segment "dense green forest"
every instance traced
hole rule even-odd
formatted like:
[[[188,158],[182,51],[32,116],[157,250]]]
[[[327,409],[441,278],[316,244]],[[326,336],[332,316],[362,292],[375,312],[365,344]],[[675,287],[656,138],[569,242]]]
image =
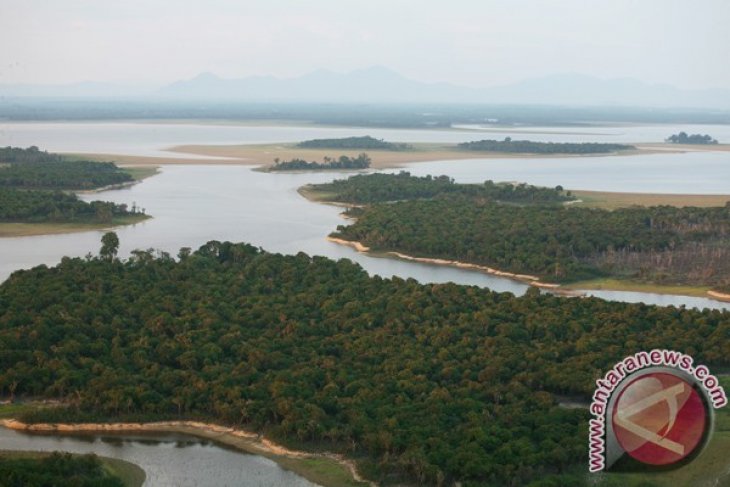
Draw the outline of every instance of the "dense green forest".
[[[83,190],[130,182],[134,179],[131,175],[117,167],[113,162],[96,162],[80,160],[68,160],[57,154],[41,151],[34,146],[26,149],[8,147],[0,148],[0,187],[7,187],[41,189],[52,189]]]
[[[340,226],[334,235],[348,240],[359,241],[375,250],[394,250],[413,255],[446,258],[485,265],[512,272],[534,274],[553,281],[562,282],[609,276],[673,284],[730,285],[730,206],[710,208],[642,207],[607,210],[558,206],[527,206],[505,205],[459,196],[381,204],[357,210],[357,221],[349,226]]]
[[[411,145],[404,143],[399,143],[387,142],[382,139],[377,139],[370,136],[363,136],[361,137],[354,137],[327,139],[316,139],[300,142],[296,147],[305,148],[349,149],[381,150],[394,151],[404,151],[412,149]]]
[[[430,176],[420,177],[413,176],[408,172],[402,171],[398,174],[387,174],[379,173],[356,175],[344,180],[336,180],[332,182],[307,186],[308,190],[312,191],[322,200],[362,204],[429,198],[444,194],[456,194],[497,201],[521,203],[545,203],[569,201],[574,199],[569,192],[564,192],[562,187],[546,188],[522,184],[514,185],[505,183],[497,184],[492,181],[486,181],[482,184],[456,184],[453,179],[445,175],[434,177]]]
[[[79,199],[76,195],[57,191],[20,190],[0,187],[0,222],[22,222],[29,223],[52,222],[85,222],[106,223],[110,222],[116,217],[143,215],[143,211],[133,207],[131,211],[126,204],[117,205],[111,202],[95,201],[88,203]]]
[[[531,291],[522,297],[456,284],[421,284],[409,279],[371,277],[352,261],[297,255],[271,254],[245,244],[210,242],[195,252],[182,248],[177,261],[164,253],[137,251],[127,261],[116,260],[110,247],[101,258],[64,258],[57,267],[17,271],[0,286],[0,396],[28,396],[61,399],[73,405],[66,409],[48,409],[35,419],[66,420],[136,418],[201,418],[254,429],[290,445],[339,451],[357,459],[365,474],[388,485],[403,481],[418,485],[460,482],[465,486],[544,485],[554,475],[563,475],[558,485],[582,485],[583,474],[567,475],[575,468],[582,472],[587,453],[587,411],[560,407],[555,394],[590,396],[596,379],[619,359],[640,349],[669,348],[680,350],[711,366],[730,366],[730,313],[613,302],[592,298],[566,299]]]
[[[681,144],[716,144],[719,142],[715,139],[714,139],[709,135],[695,134],[689,135],[685,132],[680,132],[680,133],[672,135],[666,139],[667,142]]]
[[[93,455],[75,455],[55,452],[49,455],[37,457],[0,455],[0,487],[124,487],[122,480],[106,471],[98,458]]]
[[[619,151],[636,149],[634,146],[622,144],[604,143],[566,143],[538,142],[523,140],[513,140],[507,136],[503,141],[491,140],[483,140],[471,142],[459,143],[458,147],[465,150],[516,153],[557,154],[584,154],[607,153]]]
[[[363,153],[355,157],[350,157],[343,155],[336,159],[325,157],[322,163],[314,162],[308,162],[304,160],[296,158],[289,161],[281,161],[277,158],[274,162],[275,164],[267,169],[271,171],[311,170],[328,170],[351,169],[365,169],[370,167],[371,161],[368,155]]]

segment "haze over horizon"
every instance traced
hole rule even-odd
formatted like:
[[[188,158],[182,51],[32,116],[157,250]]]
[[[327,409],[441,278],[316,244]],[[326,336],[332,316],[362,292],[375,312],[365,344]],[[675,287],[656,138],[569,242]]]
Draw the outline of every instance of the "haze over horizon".
[[[730,88],[730,10],[730,1],[712,0],[690,3],[675,0],[617,1],[605,3],[577,0],[538,2],[524,0],[462,1],[452,5],[433,0],[388,2],[376,0],[356,4],[323,0],[295,3],[282,0],[241,2],[218,0],[202,3],[189,0],[130,1],[111,4],[80,0],[49,4],[40,0],[6,0],[0,8],[0,42],[9,48],[0,51],[0,84],[65,84],[90,81],[158,87],[210,71],[223,78],[245,78],[258,75],[292,79],[320,69],[342,73],[374,66],[385,66],[412,80],[477,88],[499,86],[557,74],[576,73],[604,79],[633,78],[649,84],[668,84],[687,90]]]

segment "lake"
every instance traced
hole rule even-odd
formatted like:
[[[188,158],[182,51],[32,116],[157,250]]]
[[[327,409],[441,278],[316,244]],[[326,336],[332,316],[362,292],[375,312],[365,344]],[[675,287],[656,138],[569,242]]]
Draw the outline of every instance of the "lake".
[[[123,460],[136,464],[144,469],[147,477],[144,485],[152,487],[259,487],[263,486],[278,487],[313,487],[317,485],[281,467],[273,461],[263,457],[225,448],[212,442],[185,435],[174,434],[74,435],[44,435],[23,433],[0,427],[0,449],[40,451],[62,451],[74,453],[90,453]]]
[[[347,258],[357,262],[370,273],[385,277],[396,276],[416,279],[421,282],[452,282],[475,285],[522,295],[528,287],[522,283],[476,271],[372,256],[327,241],[325,237],[339,225],[347,223],[340,215],[342,208],[308,201],[295,191],[304,184],[324,182],[347,176],[353,173],[267,173],[254,171],[250,166],[208,165],[168,165],[162,167],[160,174],[129,188],[82,195],[85,200],[101,199],[143,207],[155,218],[140,223],[115,229],[120,239],[120,257],[126,257],[134,249],[158,249],[176,255],[180,248],[187,246],[196,249],[209,240],[247,242],[273,252],[293,254],[302,251],[312,255],[323,255],[334,259]],[[4,279],[14,270],[44,263],[50,265],[57,263],[64,256],[81,256],[98,253],[101,231],[69,234],[8,238],[0,239],[0,278]],[[664,305],[679,305],[725,309],[730,305],[704,298],[638,293],[591,291],[592,295],[609,299]],[[436,174],[458,172],[464,160],[428,165]],[[489,166],[467,165],[473,171],[482,170],[485,178],[490,175]],[[517,170],[521,160],[509,159],[509,166]],[[584,187],[590,188],[590,173],[585,173]],[[561,159],[545,159],[545,164],[560,163]],[[594,162],[608,158],[580,158]],[[413,171],[423,172],[419,165],[414,165]]]

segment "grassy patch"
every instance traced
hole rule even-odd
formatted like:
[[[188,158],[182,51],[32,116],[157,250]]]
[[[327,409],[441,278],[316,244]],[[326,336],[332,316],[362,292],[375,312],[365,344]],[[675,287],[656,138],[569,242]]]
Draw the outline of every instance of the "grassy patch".
[[[723,206],[730,201],[730,195],[653,194],[647,193],[629,193],[575,190],[571,192],[582,201],[570,205],[609,209],[613,209],[634,206],[657,206],[664,205],[682,207],[686,206],[705,207],[712,207]]]
[[[121,169],[131,176],[137,181],[139,181],[153,176],[159,173],[159,166],[126,166]]]
[[[625,291],[677,295],[701,297],[707,297],[707,291],[711,288],[706,286],[664,285],[609,278],[602,278],[598,279],[574,282],[563,286],[568,289],[583,290],[602,290]]]
[[[43,223],[26,223],[6,222],[0,223],[0,237],[14,237],[69,233],[108,229],[114,227],[139,223],[151,217],[146,215],[135,215],[115,218],[109,223],[84,223],[80,222],[66,223],[45,222]]]
[[[298,474],[313,482],[326,487],[362,487],[368,485],[368,483],[354,480],[348,469],[335,461],[327,458],[300,458],[278,457],[275,459],[281,466]]]

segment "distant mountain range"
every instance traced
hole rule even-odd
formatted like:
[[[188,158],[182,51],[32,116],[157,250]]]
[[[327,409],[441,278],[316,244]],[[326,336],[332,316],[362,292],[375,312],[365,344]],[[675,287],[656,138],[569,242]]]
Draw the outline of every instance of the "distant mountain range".
[[[321,69],[299,77],[289,78],[278,78],[270,76],[254,76],[238,79],[225,79],[210,73],[203,73],[191,79],[179,81],[160,88],[147,88],[89,82],[67,85],[0,85],[0,96],[96,97],[129,96],[141,96],[169,99],[194,99],[270,102],[394,103],[502,103],[595,106],[620,106],[717,109],[724,110],[730,109],[730,89],[685,90],[666,84],[650,84],[631,78],[604,79],[576,74],[555,75],[531,79],[507,85],[481,88],[464,87],[448,83],[427,83],[411,80],[385,67],[372,67],[345,73],[339,73]]]

